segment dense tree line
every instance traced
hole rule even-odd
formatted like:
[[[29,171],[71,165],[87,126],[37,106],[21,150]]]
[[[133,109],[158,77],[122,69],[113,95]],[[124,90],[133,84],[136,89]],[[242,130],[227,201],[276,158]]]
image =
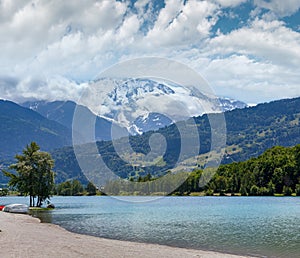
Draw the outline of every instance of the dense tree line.
[[[257,158],[252,158],[246,161],[222,165],[216,169],[212,168],[208,168],[204,170],[199,169],[189,173],[184,172],[174,173],[170,171],[163,177],[154,177],[150,173],[136,177],[132,177],[128,180],[122,179],[108,182],[103,189],[105,193],[114,195],[125,194],[145,195],[158,194],[189,195],[195,192],[201,192],[207,195],[211,195],[215,194],[222,195],[232,195],[239,194],[247,196],[271,196],[275,194],[283,194],[288,196],[294,193],[300,197],[300,145],[293,147],[287,147],[277,146],[270,149],[265,152]],[[51,156],[47,153],[39,151],[39,147],[36,143],[32,143],[23,150],[23,155],[16,155],[17,163],[11,165],[11,169],[16,170],[17,174],[4,171],[4,175],[11,177],[10,185],[15,187],[21,194],[30,195],[31,206],[37,205],[38,206],[52,194],[71,196],[78,195],[95,195],[99,192],[95,185],[90,182],[85,186],[78,180],[68,180],[55,186],[53,178],[54,174],[52,170],[53,162]],[[33,201],[37,196],[37,202]]]
[[[247,161],[234,163],[225,165],[221,165],[218,169],[209,168],[204,170],[196,170],[188,174],[188,178],[186,173],[169,174],[159,179],[153,177],[149,174],[144,177],[140,177],[135,181],[131,178],[129,181],[125,180],[121,180],[109,182],[105,187],[106,193],[113,194],[143,194],[143,195],[160,193],[178,195],[188,195],[194,192],[202,192],[207,195],[218,194],[222,195],[227,194],[233,195],[238,194],[249,196],[271,196],[275,194],[283,194],[288,196],[294,193],[300,196],[300,145],[293,147],[285,147],[277,146],[268,150],[257,158],[252,158]],[[177,185],[180,187],[173,188]]]
[[[217,192],[221,194],[226,193],[240,193],[243,195],[274,195],[275,193],[289,195],[295,192],[299,195],[300,181],[300,145],[289,148],[278,146],[271,148],[257,158],[253,158],[244,162],[234,163],[227,165],[223,165],[218,168],[217,172],[211,182],[207,185],[207,189]]]
[[[277,146],[268,150],[257,158],[252,158],[243,162],[237,162],[226,165],[221,165],[217,170],[210,182],[201,189],[196,184],[184,184],[180,187],[178,189],[180,193],[198,191],[204,190],[208,195],[215,193],[222,195],[225,194],[234,194],[239,193],[243,195],[255,196],[260,195],[267,195],[271,196],[276,193],[278,194],[291,195],[293,192],[300,196],[300,145],[293,147],[285,147]],[[189,180],[195,182],[203,175],[203,171],[198,171],[190,176]]]
[[[61,183],[57,185],[56,185],[54,193],[57,195],[68,196],[72,196],[91,195],[96,195],[97,193],[97,189],[95,185],[91,182],[87,182],[89,183],[84,187],[79,180],[68,180],[66,181]]]

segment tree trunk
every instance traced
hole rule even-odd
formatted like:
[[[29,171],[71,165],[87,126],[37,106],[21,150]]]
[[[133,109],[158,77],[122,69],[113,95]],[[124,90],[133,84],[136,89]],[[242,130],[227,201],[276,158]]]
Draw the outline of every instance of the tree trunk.
[[[37,207],[41,207],[42,203],[41,201],[41,197],[39,196],[38,195],[37,206]]]

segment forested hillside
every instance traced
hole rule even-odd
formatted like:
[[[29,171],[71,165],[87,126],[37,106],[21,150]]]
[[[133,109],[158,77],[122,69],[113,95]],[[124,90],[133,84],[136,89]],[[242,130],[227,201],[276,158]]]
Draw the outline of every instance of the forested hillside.
[[[99,141],[102,140],[111,140],[111,134],[112,122],[105,119],[101,117],[97,116],[85,106],[79,105],[72,101],[55,101],[51,102],[41,101],[24,102],[21,105],[37,112],[47,118],[47,119],[55,121],[61,124],[70,130],[72,130],[73,118],[75,112],[86,119],[86,121],[95,121],[95,139]],[[126,129],[114,125],[114,130],[118,130],[119,135],[126,135],[127,133]]]
[[[300,145],[293,147],[285,147],[277,146],[270,149],[265,152],[257,158],[252,158],[246,161],[224,165],[220,166],[212,179],[205,187],[201,188],[196,182],[199,182],[199,178],[204,173],[201,170],[194,172],[184,184],[176,190],[180,194],[193,192],[204,191],[208,194],[217,193],[221,195],[227,193],[232,194],[239,193],[243,195],[274,195],[275,193],[287,195],[291,195],[293,192],[300,196]]]
[[[262,104],[249,108],[239,109],[225,113],[227,132],[227,145],[222,163],[227,164],[247,160],[253,157],[257,157],[272,146],[294,146],[300,143],[300,129],[299,125],[300,111],[300,98],[295,98]],[[40,145],[42,150],[49,150],[69,143],[68,132],[65,128],[53,121],[50,121],[36,113],[10,102],[1,101],[0,118],[2,122],[1,135],[2,149],[0,153],[2,160],[1,167],[6,167],[12,159],[8,160],[4,157],[12,156],[24,148],[32,139]],[[181,146],[180,133],[174,124],[157,131],[165,137],[167,145],[166,151],[157,164],[146,163],[138,168],[122,160],[115,151],[113,144],[109,141],[97,142],[99,153],[109,168],[122,178],[126,178],[136,180],[149,174],[153,177],[158,177],[168,172],[177,161]],[[56,182],[60,183],[68,179],[79,179],[82,183],[87,181],[78,164],[72,147],[65,147],[50,151],[55,161]],[[198,168],[207,167],[211,140],[211,132],[208,115],[194,118],[197,125],[201,144]],[[136,154],[133,158],[138,159],[140,155],[146,154],[150,151],[149,138],[153,132],[148,132],[141,135],[129,137],[131,145]],[[95,166],[94,172],[101,175],[101,168]],[[0,180],[5,183],[6,179],[0,176]]]
[[[14,157],[14,155],[21,152],[24,147],[32,141],[38,142],[42,149],[47,151],[50,150],[71,144],[71,131],[62,125],[54,121],[52,121],[29,109],[20,106],[13,102],[9,101],[0,100],[0,140],[1,144],[0,149],[0,160],[3,160]]]
[[[227,156],[231,158],[223,160],[225,162],[240,161],[248,159],[252,157],[256,157],[267,149],[277,145],[284,146],[294,146],[300,143],[300,128],[299,124],[300,114],[300,98],[296,98],[294,99],[289,99],[276,101],[264,104],[260,104],[254,107],[241,110],[235,110],[231,112],[226,112],[225,115],[227,127],[227,145],[232,147],[231,151],[234,147],[234,151],[229,152]]]
[[[227,132],[227,146],[222,163],[226,164],[234,162],[244,161],[258,156],[268,149],[274,146],[294,146],[300,143],[300,129],[299,125],[300,111],[300,98],[283,100],[258,105],[254,107],[231,111],[225,113]],[[158,132],[165,136],[167,143],[167,150],[159,166],[153,166],[149,165],[140,167],[138,171],[132,166],[128,164],[117,155],[111,142],[98,142],[97,144],[99,151],[109,168],[122,178],[132,178],[136,179],[140,176],[145,176],[150,173],[154,177],[158,176],[164,173],[173,166],[177,159],[180,151],[180,135],[176,126],[172,125],[161,129]],[[69,147],[52,152],[53,156],[56,161],[57,180],[61,181],[66,178],[78,178],[82,179],[82,174],[74,155],[73,148]],[[201,145],[200,154],[205,157],[206,153],[210,150],[210,127],[207,114],[200,117],[194,118],[198,126],[199,134]],[[131,145],[137,153],[147,154],[149,150],[148,140],[153,132],[148,132],[140,136],[135,136],[130,138]],[[204,157],[204,164],[198,167],[205,167],[205,158]],[[95,168],[95,173],[99,172],[99,168]]]
[[[187,173],[183,172],[175,174],[168,174],[158,180],[149,174],[144,177],[139,177],[137,181],[130,180],[131,182],[120,180],[109,182],[105,187],[105,193],[118,195],[121,194],[135,194],[144,195],[160,193],[178,195],[192,195],[198,193],[208,195],[227,195],[272,196],[276,194],[281,194],[289,196],[294,193],[300,196],[300,145],[293,147],[285,147],[277,146],[268,150],[258,157],[241,162],[222,165],[218,168],[209,168],[202,170],[198,169],[190,173],[186,180]],[[174,186],[180,186],[175,189]]]

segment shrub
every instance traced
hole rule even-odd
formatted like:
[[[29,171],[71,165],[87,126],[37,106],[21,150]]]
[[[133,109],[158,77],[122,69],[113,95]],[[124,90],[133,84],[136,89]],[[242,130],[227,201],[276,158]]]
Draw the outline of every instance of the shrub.
[[[283,194],[286,196],[291,196],[292,194],[292,188],[287,186],[284,186],[283,189]]]
[[[258,187],[255,185],[254,185],[250,188],[250,191],[249,195],[253,196],[257,196],[259,193],[259,187]]]
[[[206,196],[212,196],[213,194],[213,190],[212,189],[208,189],[205,193]]]
[[[4,188],[5,189],[0,188],[0,196],[7,196],[8,194],[8,189]]]
[[[268,196],[269,195],[269,191],[266,187],[263,187],[259,188],[259,195],[264,196]]]
[[[300,196],[300,184],[297,184],[295,188],[296,195],[299,196]]]
[[[247,196],[248,194],[246,187],[242,185],[240,189],[240,192],[242,196]]]
[[[273,196],[275,193],[275,184],[271,183],[273,182],[271,180],[268,184],[268,195]]]

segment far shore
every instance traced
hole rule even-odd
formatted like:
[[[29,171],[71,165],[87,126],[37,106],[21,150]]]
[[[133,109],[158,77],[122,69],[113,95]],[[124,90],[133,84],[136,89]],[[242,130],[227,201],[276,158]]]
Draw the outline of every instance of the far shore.
[[[16,258],[47,257],[96,257],[114,258],[123,257],[143,257],[147,258],[154,257],[156,258],[161,257],[171,258],[176,257],[189,257],[218,258],[220,257],[229,258],[248,257],[210,251],[206,251],[173,247],[161,245],[131,242],[107,239],[78,234],[70,232],[56,225],[44,223],[40,223],[40,220],[32,217],[28,215],[0,212],[0,235],[1,257],[6,258],[12,257]]]
[[[112,196],[125,197],[130,196],[136,197],[134,196],[147,197],[177,197],[300,197],[295,194],[297,193],[292,193],[291,195],[287,195],[275,193],[274,195],[243,195],[240,193],[226,193],[222,194],[218,193],[215,193],[211,195],[207,195],[203,192],[193,192],[186,194],[170,194],[158,192],[159,193],[155,193],[148,195],[138,194],[131,194],[129,193],[117,195],[109,195],[103,194],[89,195],[85,194],[73,195],[53,195],[52,197],[62,196],[67,197],[78,196],[76,197],[83,196]],[[1,198],[6,197],[26,197],[23,195],[21,195],[17,193],[15,194],[9,194],[0,196]]]

